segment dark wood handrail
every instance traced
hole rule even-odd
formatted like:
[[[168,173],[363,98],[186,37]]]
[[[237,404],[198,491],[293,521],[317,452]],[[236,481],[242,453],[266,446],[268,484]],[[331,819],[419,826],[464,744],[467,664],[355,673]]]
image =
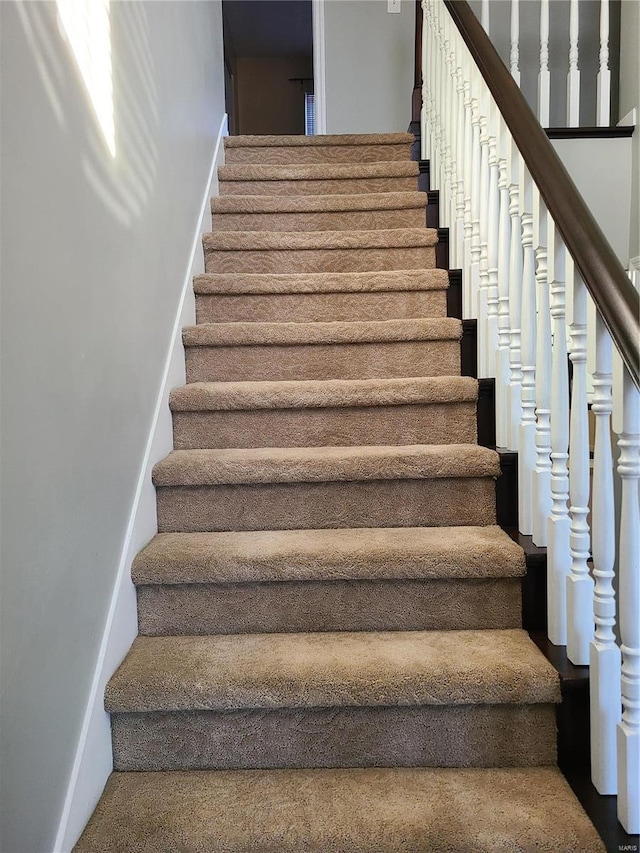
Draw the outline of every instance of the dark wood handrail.
[[[581,196],[534,114],[466,0],[443,0],[482,74],[573,260],[607,327],[636,385],[640,388],[640,298],[624,269]]]

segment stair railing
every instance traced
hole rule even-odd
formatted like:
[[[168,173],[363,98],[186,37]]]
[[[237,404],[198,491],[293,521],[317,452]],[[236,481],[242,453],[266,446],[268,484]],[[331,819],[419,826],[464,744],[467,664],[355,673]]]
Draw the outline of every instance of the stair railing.
[[[537,26],[539,35],[535,61],[531,56],[524,67],[520,67],[521,7],[520,0],[509,0],[508,4],[500,0],[476,0],[475,7],[480,13],[483,27],[510,68],[510,72],[520,86],[522,77],[526,88],[535,89],[536,103],[531,105],[543,127],[548,127],[553,120],[554,125],[564,124],[568,127],[591,126],[610,126],[612,106],[612,81],[610,65],[610,44],[617,31],[611,33],[610,0],[598,0],[597,21],[593,13],[593,3],[588,4],[583,0],[569,0],[569,4],[543,0],[534,6],[538,12]],[[561,51],[567,69],[566,84],[553,85],[549,58],[558,63]],[[584,60],[584,41],[591,47],[595,42],[599,45],[596,68]],[[508,36],[503,27],[496,26],[496,17],[509,20]],[[552,54],[550,44],[550,31],[555,39],[564,38],[564,43],[554,44]],[[533,25],[529,11],[529,26]],[[613,24],[617,23],[617,16],[613,16]],[[528,49],[530,54],[533,45],[529,44]],[[595,101],[589,93],[595,93]]]
[[[618,794],[618,817],[628,833],[640,831],[638,776],[640,744],[640,487],[639,297],[549,142],[543,130],[466,0],[423,0],[421,157],[430,160],[431,183],[440,189],[441,224],[449,228],[452,265],[463,269],[463,316],[477,319],[479,377],[495,377],[498,444],[519,453],[519,530],[548,551],[548,637],[555,645],[565,645],[571,662],[590,666],[592,781],[601,794]],[[589,293],[595,307],[595,363],[588,363]],[[591,410],[595,420],[593,469],[590,464],[588,372],[592,378]],[[617,434],[620,505],[616,514],[612,430]],[[572,366],[570,382],[567,354]]]

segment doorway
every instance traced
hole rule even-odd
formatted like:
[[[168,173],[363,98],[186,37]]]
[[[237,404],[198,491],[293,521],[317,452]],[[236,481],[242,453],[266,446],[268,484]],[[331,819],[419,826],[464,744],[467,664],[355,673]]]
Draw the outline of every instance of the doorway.
[[[222,0],[224,44],[226,103],[230,134],[294,134],[315,133],[315,114],[313,70],[313,29],[311,0]]]

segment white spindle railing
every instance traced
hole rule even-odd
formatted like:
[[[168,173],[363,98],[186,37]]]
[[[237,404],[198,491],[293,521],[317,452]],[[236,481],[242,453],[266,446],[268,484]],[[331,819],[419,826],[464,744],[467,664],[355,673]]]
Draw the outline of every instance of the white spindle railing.
[[[568,619],[567,634],[567,655],[575,665],[584,665],[589,663],[589,645],[592,639],[594,627],[593,604],[593,581],[589,572],[590,540],[588,523],[590,482],[590,459],[588,425],[587,375],[587,290],[581,278],[577,273],[574,278],[572,322],[570,326],[571,344],[570,358],[573,368],[570,426],[570,506],[571,532],[570,536],[571,568],[567,584]]]
[[[476,6],[486,32],[494,39],[496,47],[503,57],[514,80],[527,91],[536,92],[535,101],[531,105],[543,127],[554,126],[564,121],[568,127],[589,126],[609,126],[611,122],[612,75],[610,65],[611,24],[610,0],[599,0],[599,23],[593,14],[580,14],[587,2],[592,5],[590,0],[540,0],[538,29],[539,43],[535,60],[527,43],[521,53],[520,38],[520,0],[509,0],[509,29],[493,26],[489,32],[489,20],[495,9],[501,17],[506,6],[504,0],[482,0]],[[599,44],[597,72],[592,69],[593,63],[581,62],[582,43],[586,49]],[[557,85],[554,79],[556,71],[551,68],[562,66],[567,70],[566,87]],[[569,5],[569,26],[567,27],[565,8]]]
[[[618,816],[628,833],[640,833],[640,622],[638,605],[640,600],[640,514],[638,503],[640,480],[640,396],[625,368],[623,377],[622,428],[618,441],[620,451],[618,473],[622,480],[622,491],[620,520],[619,577],[620,629],[622,660],[621,672],[622,718],[618,726],[617,750],[618,768]]]
[[[430,158],[433,178],[441,192],[443,223],[449,225],[453,257],[463,271],[463,316],[477,319],[479,375],[496,377],[496,433],[498,444],[518,451],[519,530],[547,548],[548,624],[550,642],[565,646],[572,662],[590,665],[592,769],[593,784],[603,793],[618,793],[618,816],[628,832],[638,832],[640,724],[640,394],[625,369],[623,402],[617,407],[612,389],[612,340],[599,313],[596,317],[595,367],[587,363],[587,293],[564,242],[468,48],[451,19],[443,0],[424,0],[422,154]],[[578,8],[572,0],[569,91],[575,95],[578,70]],[[515,79],[519,73],[519,5],[511,0],[510,71]],[[615,514],[612,428],[618,434],[621,505],[618,518]],[[542,3],[540,71],[548,69],[548,3]],[[601,3],[601,71],[607,65],[608,7]],[[595,423],[592,499],[587,394],[589,386]],[[619,641],[616,634],[616,588],[619,592]],[[488,3],[483,4],[483,24],[488,28]],[[570,114],[575,118],[575,104],[569,99]],[[570,395],[569,356],[572,368]]]
[[[535,380],[536,417],[535,438],[536,459],[532,482],[532,536],[534,544],[543,547],[547,546],[547,521],[551,506],[551,489],[550,485],[551,471],[551,396],[550,392],[551,380],[551,325],[547,254],[547,213],[540,195],[536,191],[535,196],[534,234],[536,269],[536,357]]]
[[[522,414],[522,371],[521,348],[521,314],[522,292],[521,287],[523,264],[522,229],[520,202],[520,187],[519,178],[521,170],[521,157],[514,143],[511,139],[507,154],[510,167],[509,202],[509,211],[511,222],[510,234],[509,265],[509,358],[510,374],[509,379],[507,420],[508,436],[507,447],[516,452],[519,447],[519,430]]]
[[[597,76],[596,95],[596,120],[597,126],[608,126],[610,122],[611,102],[611,73],[609,67],[609,0],[600,0],[600,33],[599,68]]]
[[[510,73],[518,85],[520,85],[519,50],[519,0],[512,0],[511,5],[510,30]]]
[[[486,214],[489,203],[489,134],[488,130],[489,114],[489,107],[487,93],[483,88],[480,93],[480,168],[479,201],[480,218],[479,223],[479,263],[478,316],[479,322],[486,326],[488,313],[488,250],[489,218]],[[483,341],[478,348],[478,376],[483,377],[488,377],[488,370],[486,358],[486,346]]]
[[[566,250],[553,220],[548,219],[549,243],[551,261],[550,310],[553,326],[551,396],[553,407],[551,414],[551,476],[550,483],[552,503],[547,523],[547,603],[548,635],[551,642],[557,645],[565,645],[567,634],[567,579],[571,563],[570,548],[570,521],[568,508],[569,492],[568,450],[569,442],[569,382],[566,335]]]
[[[535,415],[536,294],[535,265],[533,241],[533,182],[521,159],[522,170],[521,189],[521,211],[523,262],[520,329],[522,374],[521,393],[522,410],[518,442],[519,522],[520,533],[531,535],[533,531],[533,510],[532,489],[536,458],[535,439],[536,420]]]
[[[538,76],[538,118],[541,124],[545,127],[549,126],[551,89],[551,77],[549,67],[549,0],[541,0],[540,7],[540,49],[539,58],[540,66]]]
[[[484,351],[485,377],[495,377],[496,371],[496,359],[498,344],[499,276],[498,266],[500,210],[499,173],[497,151],[497,143],[495,135],[496,120],[494,115],[490,125],[488,164],[489,173],[488,180],[488,193],[487,218],[488,222],[487,247],[487,332],[484,344]]]
[[[592,409],[596,421],[594,450],[592,546],[595,579],[594,600],[595,633],[590,649],[590,702],[592,781],[596,789],[602,794],[616,794],[616,728],[621,716],[621,653],[615,638],[616,608],[614,587],[615,539],[614,491],[611,422],[612,406],[612,341],[599,315],[596,319],[596,371],[593,376],[594,394]]]
[[[511,230],[508,162],[503,156],[498,163],[499,177],[498,183],[499,197],[498,243],[498,286],[497,351],[495,365],[496,425],[496,442],[499,447],[509,447],[509,423],[508,419],[509,405],[510,365],[509,302],[509,274]],[[504,123],[500,121],[499,137],[502,144],[505,140],[507,132]],[[504,143],[499,146],[504,152]]]
[[[568,61],[569,67],[567,78],[567,127],[577,127],[580,123],[580,87],[579,54],[579,0],[570,0],[569,47]]]

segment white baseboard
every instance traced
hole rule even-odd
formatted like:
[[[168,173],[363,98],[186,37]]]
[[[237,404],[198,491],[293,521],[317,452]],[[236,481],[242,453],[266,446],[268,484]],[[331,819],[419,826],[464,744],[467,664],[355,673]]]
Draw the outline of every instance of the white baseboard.
[[[130,567],[135,554],[157,533],[156,499],[151,477],[152,466],[172,449],[172,421],[168,403],[170,390],[185,383],[185,367],[181,331],[183,326],[195,323],[195,302],[191,285],[193,276],[205,271],[201,240],[203,232],[210,230],[209,198],[218,194],[217,167],[223,162],[224,152],[222,141],[227,132],[227,115],[221,122],[193,241],[167,353],[158,395],[122,548],[116,579],[94,674],[55,841],[54,853],[70,853],[99,799],[112,769],[111,737],[109,716],[104,710],[103,697],[106,684],[125,656],[138,632],[135,589],[130,576]]]

